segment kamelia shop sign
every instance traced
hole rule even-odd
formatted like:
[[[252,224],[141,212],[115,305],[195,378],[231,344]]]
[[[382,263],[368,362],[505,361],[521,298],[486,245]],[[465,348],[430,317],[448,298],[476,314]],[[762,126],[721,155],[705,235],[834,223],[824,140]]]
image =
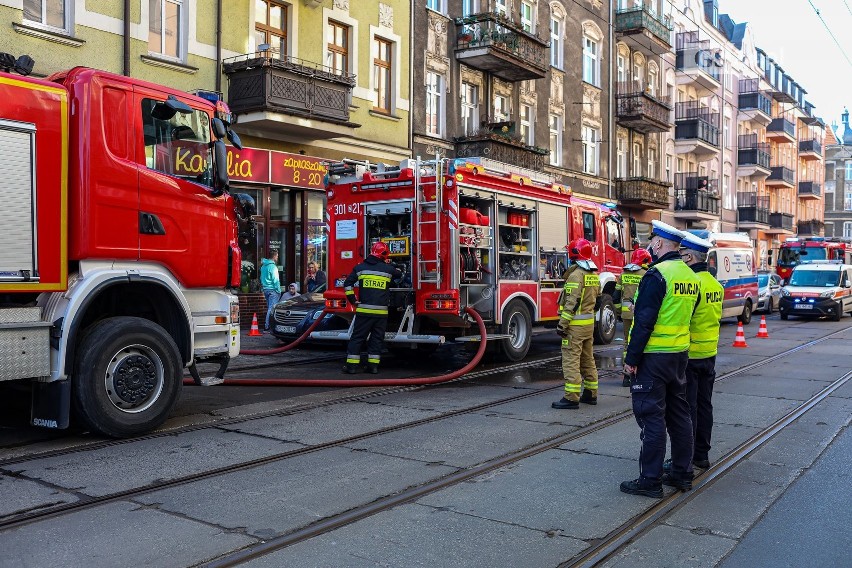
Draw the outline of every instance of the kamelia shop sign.
[[[283,152],[251,148],[240,150],[228,146],[228,175],[232,182],[247,182],[298,187],[325,190],[325,176],[328,167],[318,158]]]

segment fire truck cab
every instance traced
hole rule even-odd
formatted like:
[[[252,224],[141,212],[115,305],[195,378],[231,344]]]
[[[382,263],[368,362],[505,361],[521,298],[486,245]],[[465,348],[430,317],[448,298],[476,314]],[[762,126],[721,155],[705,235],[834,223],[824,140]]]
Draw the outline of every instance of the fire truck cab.
[[[785,240],[781,245],[779,249],[776,272],[785,282],[789,280],[793,270],[796,266],[802,263],[826,261],[836,261],[845,264],[852,264],[852,239],[835,237],[828,238],[824,237],[792,237]]]
[[[330,165],[328,190],[329,246],[329,290],[325,293],[327,309],[350,319],[354,313],[343,293],[343,280],[377,240],[388,244],[392,260],[403,270],[403,277],[392,283],[392,302],[386,342],[421,349],[447,341],[480,341],[479,333],[464,309],[473,308],[487,324],[488,340],[496,340],[502,358],[515,361],[525,358],[533,334],[553,328],[558,318],[557,305],[568,260],[565,246],[574,238],[583,237],[591,241],[604,292],[594,332],[598,343],[610,343],[615,333],[616,315],[610,298],[625,262],[623,218],[614,207],[578,198],[546,174],[482,158],[426,161],[408,160],[394,167],[349,161]],[[314,332],[313,338],[348,340],[351,331]]]

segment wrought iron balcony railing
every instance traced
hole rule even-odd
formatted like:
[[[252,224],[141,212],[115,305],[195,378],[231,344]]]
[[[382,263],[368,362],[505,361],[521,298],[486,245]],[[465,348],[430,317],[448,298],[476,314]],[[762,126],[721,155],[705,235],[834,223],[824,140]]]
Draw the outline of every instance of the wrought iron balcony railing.
[[[456,154],[459,158],[480,156],[532,170],[541,171],[545,165],[549,150],[538,147],[526,145],[518,136],[511,133],[502,133],[502,130],[496,131],[486,125],[475,133],[460,137],[454,138]]]
[[[615,32],[623,34],[634,34],[646,31],[668,48],[672,47],[672,33],[673,27],[669,20],[662,20],[658,15],[651,13],[646,6],[639,6],[641,7],[621,8],[616,11],[615,26]]]
[[[616,96],[616,117],[619,123],[626,127],[646,133],[669,131],[672,125],[670,97],[659,97],[651,95],[648,88],[637,82],[620,82],[617,87]]]
[[[523,30],[520,26],[502,13],[486,12],[455,19],[457,30],[456,59],[467,65],[493,74],[507,81],[519,81],[544,78],[549,70],[548,50],[549,42]]]
[[[631,177],[629,178],[617,178],[615,181],[617,199],[622,203],[626,205],[651,208],[667,208],[669,204],[669,189],[672,185],[662,181],[644,177]]]

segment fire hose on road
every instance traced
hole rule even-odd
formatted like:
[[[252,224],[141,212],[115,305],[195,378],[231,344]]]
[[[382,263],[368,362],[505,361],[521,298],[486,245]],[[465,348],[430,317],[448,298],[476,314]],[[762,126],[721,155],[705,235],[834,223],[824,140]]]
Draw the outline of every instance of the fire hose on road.
[[[475,368],[481,360],[485,352],[486,346],[486,330],[484,322],[479,314],[472,308],[466,307],[464,311],[476,321],[482,339],[474,357],[462,368],[447,374],[431,377],[400,378],[390,379],[267,379],[252,378],[240,379],[225,379],[223,384],[233,386],[277,386],[300,387],[320,386],[327,387],[363,387],[414,386],[438,384],[454,380]],[[277,348],[266,350],[246,350],[239,352],[244,355],[268,355],[275,354],[290,350],[306,339],[322,319],[325,314],[324,310],[320,317],[307,329],[305,333],[290,344]],[[192,379],[184,379],[184,385],[191,385],[195,384]]]

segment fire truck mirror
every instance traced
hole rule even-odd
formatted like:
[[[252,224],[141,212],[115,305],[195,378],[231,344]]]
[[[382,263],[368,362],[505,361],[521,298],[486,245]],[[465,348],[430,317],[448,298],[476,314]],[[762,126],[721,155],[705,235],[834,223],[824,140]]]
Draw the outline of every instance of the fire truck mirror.
[[[213,143],[215,166],[215,181],[212,194],[215,196],[221,195],[227,191],[229,186],[229,182],[227,168],[227,150],[223,140],[217,140]]]
[[[192,108],[175,98],[173,95],[169,95],[168,99],[157,103],[152,110],[151,115],[158,120],[169,120],[178,113],[185,114],[192,114]]]
[[[234,131],[229,129],[227,132],[227,136],[229,140],[237,149],[242,150],[243,148],[240,137]]]
[[[212,118],[212,130],[214,135],[217,140],[222,140],[226,138],[227,134],[227,129],[221,119],[217,118]]]

